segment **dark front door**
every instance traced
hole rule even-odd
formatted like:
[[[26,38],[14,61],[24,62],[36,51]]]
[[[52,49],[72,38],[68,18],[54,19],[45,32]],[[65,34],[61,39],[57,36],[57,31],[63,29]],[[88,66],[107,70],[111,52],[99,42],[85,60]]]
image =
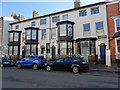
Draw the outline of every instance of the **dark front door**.
[[[101,44],[100,47],[100,59],[105,62],[106,58],[106,45],[105,44]]]
[[[55,55],[56,51],[54,50],[56,50],[54,45],[53,47],[52,45],[52,58],[55,58]]]

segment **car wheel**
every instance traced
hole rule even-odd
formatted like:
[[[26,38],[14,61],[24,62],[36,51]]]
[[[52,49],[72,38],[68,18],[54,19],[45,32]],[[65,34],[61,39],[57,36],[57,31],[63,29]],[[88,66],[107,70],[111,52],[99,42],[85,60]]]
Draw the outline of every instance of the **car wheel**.
[[[20,69],[22,68],[22,65],[21,64],[17,64],[17,68]]]
[[[46,69],[47,71],[51,71],[51,66],[47,66]]]
[[[79,68],[75,66],[72,68],[72,72],[76,74],[79,72]]]
[[[38,69],[38,65],[37,64],[33,64],[33,69],[36,70]]]

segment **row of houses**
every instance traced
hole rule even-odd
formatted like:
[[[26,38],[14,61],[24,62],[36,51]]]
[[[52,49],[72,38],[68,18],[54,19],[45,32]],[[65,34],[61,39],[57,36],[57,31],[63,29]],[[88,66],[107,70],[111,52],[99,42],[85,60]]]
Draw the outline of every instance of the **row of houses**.
[[[119,8],[119,1],[117,0],[100,2],[83,6],[82,7],[79,0],[75,0],[74,4],[74,8],[67,10],[62,11],[49,14],[41,16],[39,16],[38,12],[34,11],[33,14],[33,18],[26,19],[22,16],[19,17],[19,20],[17,17],[17,21],[14,19],[15,21],[11,23],[10,22],[10,26],[8,30],[8,38],[7,38],[7,34],[3,35],[2,37],[9,39],[8,40],[4,40],[0,39],[4,42],[6,41],[8,48],[8,55],[13,56],[22,57],[20,56],[31,55],[43,55],[47,58],[56,57],[60,57],[68,55],[81,55],[85,57],[88,61],[92,60],[96,60],[96,58],[103,60],[105,60],[106,54],[106,50],[111,50],[111,60],[116,63],[116,59],[120,59],[120,38],[112,39],[114,33],[120,30],[119,25],[119,13],[120,15]],[[15,17],[17,15],[11,15]]]

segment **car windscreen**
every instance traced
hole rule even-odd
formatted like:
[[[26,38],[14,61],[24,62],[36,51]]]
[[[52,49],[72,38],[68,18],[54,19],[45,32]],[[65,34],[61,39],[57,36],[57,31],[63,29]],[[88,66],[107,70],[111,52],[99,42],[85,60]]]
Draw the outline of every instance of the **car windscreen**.
[[[77,57],[73,58],[74,61],[78,61],[82,62],[83,61],[87,61],[83,58],[79,57]]]

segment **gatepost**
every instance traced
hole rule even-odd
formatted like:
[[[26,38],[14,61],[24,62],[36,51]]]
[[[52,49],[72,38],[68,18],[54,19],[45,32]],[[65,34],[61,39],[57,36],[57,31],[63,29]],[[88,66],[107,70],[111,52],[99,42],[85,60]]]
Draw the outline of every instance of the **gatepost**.
[[[111,59],[110,50],[108,48],[106,51],[106,66],[112,67],[111,66]]]

